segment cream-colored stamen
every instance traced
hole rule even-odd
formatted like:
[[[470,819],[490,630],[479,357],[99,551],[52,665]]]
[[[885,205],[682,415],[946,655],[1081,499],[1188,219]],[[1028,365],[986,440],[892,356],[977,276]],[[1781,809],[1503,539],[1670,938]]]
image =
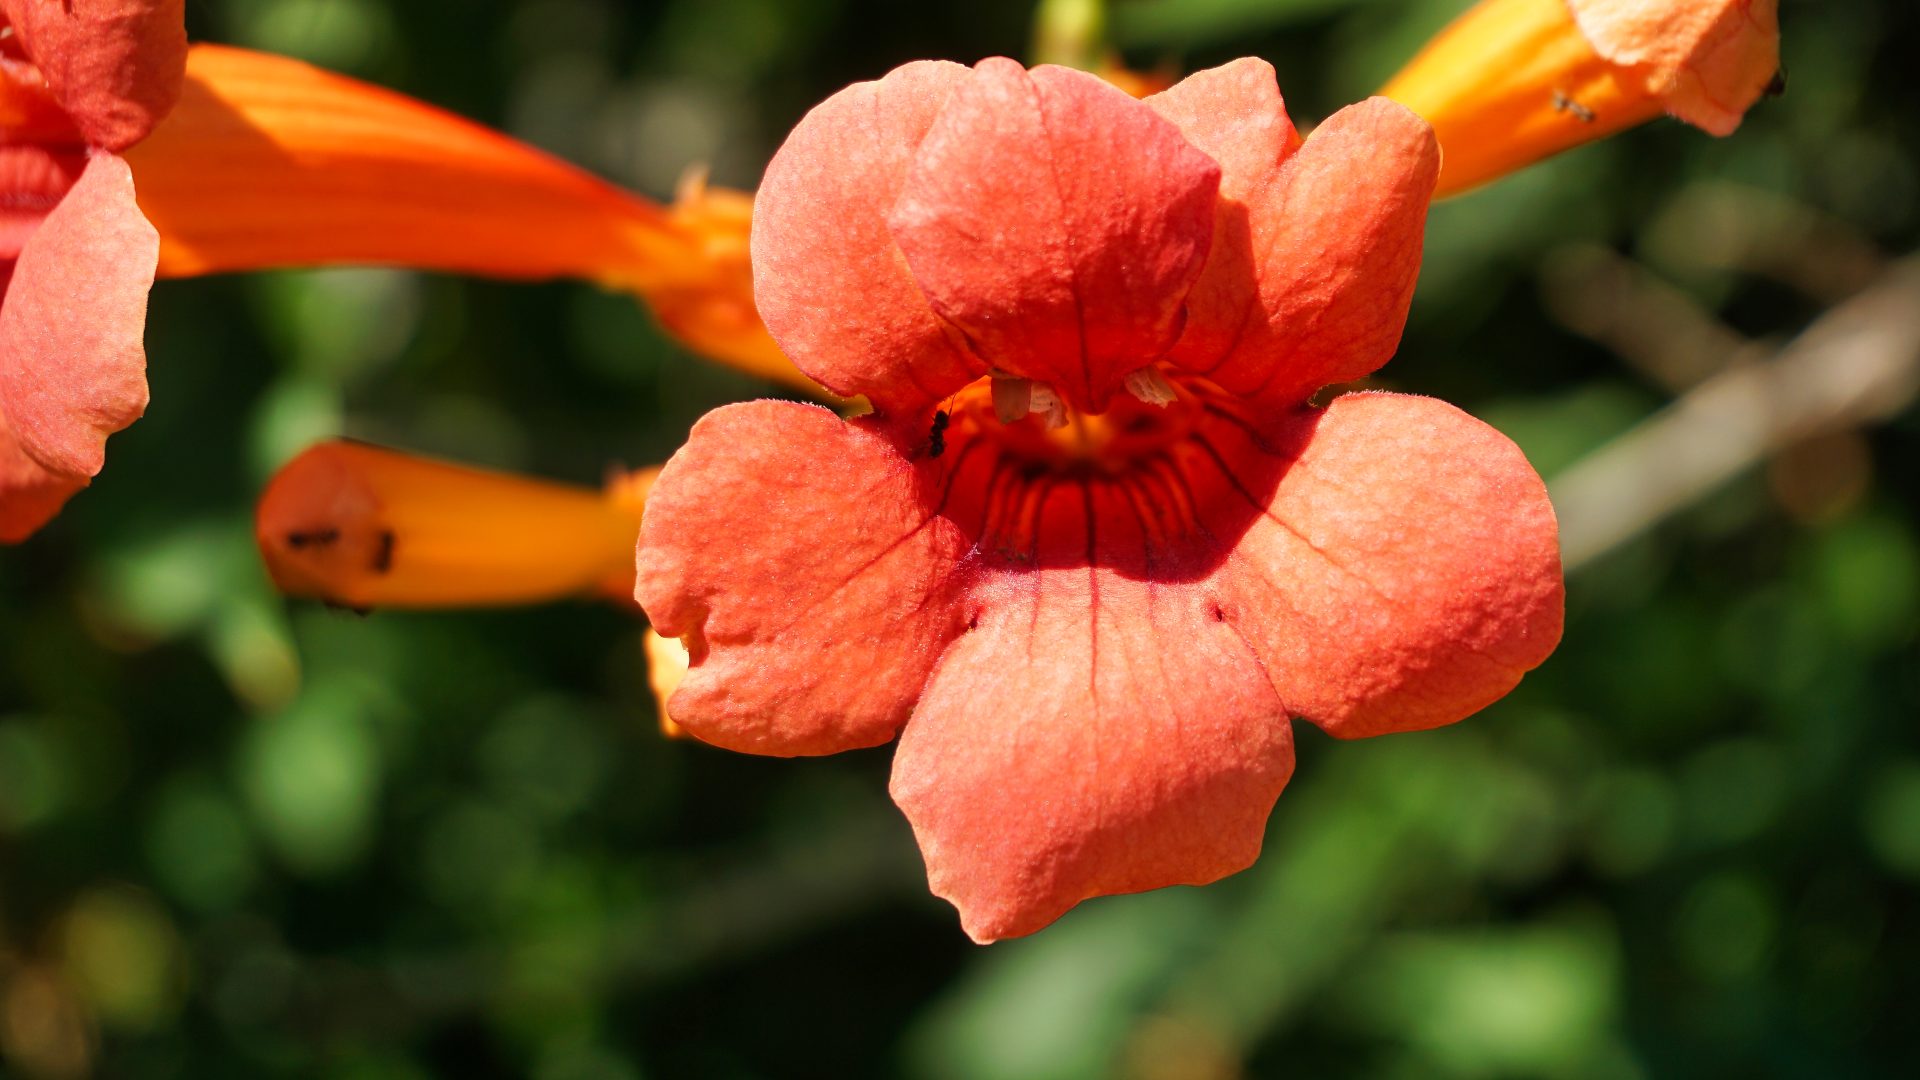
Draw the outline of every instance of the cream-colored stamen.
[[[1147,404],[1164,408],[1177,400],[1177,392],[1165,375],[1154,365],[1149,364],[1128,374],[1124,381],[1125,389],[1137,399]]]
[[[1011,424],[1025,417],[1033,407],[1033,385],[1030,380],[996,373],[990,379],[992,401],[996,415],[1002,423]]]
[[[1047,429],[1057,429],[1065,426],[1069,420],[1065,402],[1046,385],[1032,382],[1029,397],[1031,410],[1044,414],[1044,424]]]

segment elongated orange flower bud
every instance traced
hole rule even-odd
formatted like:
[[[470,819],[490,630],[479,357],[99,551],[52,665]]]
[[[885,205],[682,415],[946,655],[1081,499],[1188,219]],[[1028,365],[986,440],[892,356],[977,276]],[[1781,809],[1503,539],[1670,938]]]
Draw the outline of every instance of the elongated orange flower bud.
[[[644,499],[657,469],[621,475],[603,491],[536,480],[433,460],[338,439],[309,448],[274,475],[256,508],[256,539],[276,587],[290,596],[316,598],[351,609],[457,607],[534,603],[578,595],[631,596],[635,550]]]
[[[1380,92],[1414,109],[1432,124],[1445,156],[1437,195],[1455,194],[1557,153],[1669,113],[1716,135],[1729,134],[1778,74],[1777,0],[1482,0],[1435,39]]]
[[[674,207],[662,207],[517,141],[421,102],[284,57],[203,44],[190,50],[182,99],[164,123],[129,154],[139,205],[161,234],[160,277],[295,266],[383,264],[521,279],[574,277],[635,294],[653,305],[667,329],[707,356],[817,393],[768,338],[754,311],[747,246],[751,196],[692,185]]]

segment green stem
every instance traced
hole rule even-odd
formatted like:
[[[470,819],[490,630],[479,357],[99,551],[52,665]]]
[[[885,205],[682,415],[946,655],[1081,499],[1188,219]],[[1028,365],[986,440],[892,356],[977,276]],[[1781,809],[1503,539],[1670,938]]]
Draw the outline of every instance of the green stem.
[[[1090,71],[1099,68],[1107,53],[1107,20],[1104,0],[1040,0],[1035,13],[1032,55],[1035,63],[1051,63]]]

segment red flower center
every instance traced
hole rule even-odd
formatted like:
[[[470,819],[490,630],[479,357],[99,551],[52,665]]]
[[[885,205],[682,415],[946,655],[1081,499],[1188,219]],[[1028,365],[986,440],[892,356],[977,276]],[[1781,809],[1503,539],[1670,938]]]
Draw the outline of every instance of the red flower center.
[[[1271,488],[1277,470],[1247,461],[1249,451],[1261,447],[1257,429],[1235,397],[1203,378],[1153,367],[1161,387],[1174,399],[1158,405],[1131,394],[1115,395],[1105,413],[1090,414],[1063,403],[1006,422],[995,408],[993,379],[975,380],[947,403],[945,429],[936,441],[931,423],[924,446],[910,452],[935,479],[937,514],[956,524],[973,543],[973,555],[992,564],[1055,565],[1062,560],[1112,560],[1115,552],[1139,552],[1123,570],[1179,575],[1205,572],[1229,550],[1236,534],[1219,530],[1251,522],[1250,512],[1224,524],[1216,510],[1221,500],[1254,512]],[[1264,455],[1276,465],[1286,455],[1268,446]],[[1139,542],[1100,543],[1101,535]]]

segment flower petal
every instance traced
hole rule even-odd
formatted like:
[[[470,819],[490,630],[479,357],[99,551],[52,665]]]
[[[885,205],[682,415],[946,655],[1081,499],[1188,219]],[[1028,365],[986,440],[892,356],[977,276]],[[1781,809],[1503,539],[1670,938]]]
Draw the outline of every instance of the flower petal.
[[[85,137],[48,87],[44,75],[36,65],[14,53],[0,47],[0,129],[8,132],[10,145],[72,148],[77,151],[86,145]]]
[[[917,411],[985,371],[978,361],[957,347],[915,283],[883,219],[898,195],[913,155],[954,85],[967,76],[967,68],[947,62],[923,61],[903,65],[880,80],[852,85],[810,110],[772,159],[756,198],[751,242],[756,304],[772,336],[803,371],[842,396],[866,395],[879,413]]]
[[[25,453],[6,424],[4,415],[0,413],[0,543],[18,543],[31,535],[57,514],[67,499],[87,485],[86,478],[54,474]]]
[[[958,907],[965,931],[979,943],[1032,933],[1089,897],[1211,881],[1249,866],[1259,854],[1266,818],[1293,768],[1292,734],[1278,697],[1244,640],[1217,618],[1200,585],[1158,585],[1105,567],[1049,569],[1011,577],[942,661],[902,737],[893,765],[892,795],[911,821],[926,861],[932,890]]]
[[[1266,204],[1284,161],[1300,146],[1300,138],[1287,114],[1271,65],[1259,58],[1243,58],[1217,68],[1197,72],[1170,89],[1146,99],[1146,103],[1177,126],[1188,141],[1219,163],[1222,171],[1213,238],[1207,263],[1188,299],[1188,315],[1184,331],[1170,359],[1179,365],[1200,370],[1214,366],[1236,343],[1258,292],[1253,266],[1250,206]]]
[[[1729,135],[1779,70],[1777,0],[1566,0],[1576,22],[1599,54],[1617,65],[1648,67],[1648,87],[1665,95],[1668,110],[1681,119],[1716,135]]]
[[[143,341],[147,299],[157,255],[158,237],[135,205],[131,174],[125,162],[111,154],[92,156],[75,185],[24,245],[0,311],[0,406],[25,452],[51,471],[74,478],[90,478],[102,468],[106,438],[143,414],[147,400]]]
[[[1092,75],[1048,65],[1029,72],[1009,59],[988,59],[956,88],[921,146],[887,223],[933,308],[961,330],[981,357],[998,369],[1050,385],[1081,410],[1101,412],[1125,375],[1166,352],[1180,332],[1186,297],[1203,266],[1212,236],[1221,169],[1152,109]]]
[[[82,150],[58,150],[31,144],[0,145],[0,266],[0,295],[4,294],[4,277],[11,273],[13,262],[48,214],[60,203],[85,168],[87,157]]]
[[[1564,599],[1555,520],[1543,483],[1514,445],[1497,431],[1444,403],[1426,398],[1366,392],[1337,398],[1326,410],[1300,410],[1263,437],[1223,451],[1220,468],[1243,471],[1234,482],[1247,502],[1265,502],[1217,578],[1224,612],[1259,655],[1290,711],[1343,738],[1429,728],[1457,721],[1498,699],[1548,656],[1560,638]]]
[[[182,0],[0,0],[0,8],[57,98],[91,145],[118,152],[141,140],[167,114],[179,96],[187,49]]]
[[[699,738],[731,749],[782,756],[821,754],[886,742],[899,730],[941,649],[960,629],[952,578],[970,543],[937,512],[928,484],[875,429],[814,406],[762,401],[725,407],[706,415],[664,469],[648,497],[639,546],[637,598],[660,634],[685,640],[693,663],[671,702],[672,717]]]
[[[1190,75],[1174,86],[1145,99],[1145,103],[1172,123],[1192,146],[1214,159],[1221,169],[1219,194],[1223,200],[1243,201],[1269,184],[1281,164],[1302,142],[1288,115],[1271,64],[1260,58],[1246,57]]]
[[[1386,362],[1399,343],[1419,267],[1427,208],[1438,176],[1439,152],[1429,126],[1406,108],[1380,97],[1335,112],[1282,166],[1276,181],[1248,195],[1250,254],[1258,293],[1239,322],[1228,321],[1236,340],[1223,359],[1206,362],[1206,354],[1178,353],[1172,359],[1211,378],[1230,392],[1277,408],[1299,403],[1320,387],[1365,376]]]

